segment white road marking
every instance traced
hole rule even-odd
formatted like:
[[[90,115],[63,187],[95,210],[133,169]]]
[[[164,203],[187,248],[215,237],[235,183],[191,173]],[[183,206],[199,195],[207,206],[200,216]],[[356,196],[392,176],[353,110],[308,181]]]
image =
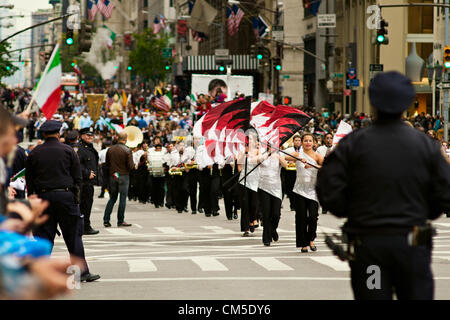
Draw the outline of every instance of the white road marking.
[[[313,260],[317,262],[327,266],[337,271],[350,271],[350,269],[348,265],[348,263],[344,262],[333,256],[323,256],[319,257],[309,257]]]
[[[318,226],[317,229],[318,232],[322,233],[326,232],[324,233],[340,233],[340,230],[332,228],[322,226]]]
[[[203,270],[201,271],[228,271],[228,268],[217,260],[217,259],[210,257],[195,257],[191,260],[195,263]]]
[[[142,229],[144,228],[140,225],[135,223],[132,225],[135,226],[138,228]]]
[[[163,281],[229,281],[262,280],[260,281],[269,280],[273,280],[278,281],[282,280],[291,281],[349,281],[351,278],[337,277],[200,277],[196,278],[190,277],[182,277],[178,278],[140,278],[118,279],[100,279],[96,282],[133,282],[156,281],[154,282]],[[435,280],[441,279],[444,280],[450,280],[450,276],[448,279],[440,278],[435,278]]]
[[[183,232],[172,227],[155,227],[155,229],[163,233],[168,234],[183,234]]]
[[[153,272],[158,270],[152,261],[153,260],[147,259],[136,259],[132,260],[127,260],[127,262],[129,266],[129,272]]]
[[[289,266],[283,263],[277,259],[276,258],[268,257],[255,257],[257,258],[252,258],[250,259],[264,268],[269,271],[291,271],[294,269]]]
[[[132,233],[126,230],[119,228],[106,228],[105,230],[114,235],[132,235]]]
[[[450,227],[450,223],[435,223],[433,224],[446,227]]]
[[[201,228],[212,231],[215,233],[220,234],[236,234],[236,231],[231,230],[222,228],[223,227],[215,226],[201,226]]]
[[[277,228],[277,232],[288,233],[292,233],[296,231],[294,230],[287,230],[279,228]]]

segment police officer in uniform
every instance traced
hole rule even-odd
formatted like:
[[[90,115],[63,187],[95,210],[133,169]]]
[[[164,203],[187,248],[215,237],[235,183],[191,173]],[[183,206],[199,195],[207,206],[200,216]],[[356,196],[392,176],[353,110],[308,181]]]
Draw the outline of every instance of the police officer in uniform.
[[[92,229],[90,219],[93,202],[94,192],[94,185],[98,185],[98,164],[99,156],[92,143],[94,138],[94,130],[91,126],[80,130],[80,135],[81,139],[79,143],[73,147],[77,153],[80,161],[82,178],[81,191],[81,196],[80,209],[81,213],[84,217],[84,235],[94,235],[99,233],[99,231]]]
[[[408,126],[401,121],[402,113],[414,102],[415,92],[410,80],[398,72],[379,73],[372,81],[369,87],[369,95],[371,103],[377,110],[377,120],[373,126],[355,131],[341,140],[335,150],[326,157],[323,166],[318,175],[316,188],[319,200],[324,209],[339,217],[348,218],[342,230],[348,236],[352,287],[355,299],[392,299],[394,292],[398,299],[434,299],[434,283],[431,269],[432,239],[432,229],[427,220],[436,219],[444,212],[450,209],[450,165],[443,156],[438,143],[421,132]]]
[[[83,217],[80,212],[79,202],[79,192],[82,179],[79,160],[77,155],[71,147],[59,141],[59,131],[62,123],[52,120],[48,120],[39,128],[46,141],[32,150],[29,155],[26,162],[26,181],[29,194],[37,194],[39,198],[49,201],[49,206],[45,212],[50,218],[33,232],[35,236],[47,239],[53,243],[59,225],[69,253],[82,259],[85,265],[85,270],[80,280],[90,282],[99,279],[99,275],[90,274],[86,261],[82,239],[83,231]]]

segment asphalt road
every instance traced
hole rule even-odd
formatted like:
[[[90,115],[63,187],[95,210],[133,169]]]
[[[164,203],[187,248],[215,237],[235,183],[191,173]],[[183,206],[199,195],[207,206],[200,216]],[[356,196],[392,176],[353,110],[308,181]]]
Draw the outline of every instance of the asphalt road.
[[[93,227],[100,230],[99,235],[83,236],[87,259],[91,272],[100,274],[102,278],[94,283],[81,283],[81,289],[74,289],[70,295],[61,299],[118,299],[168,299],[173,300],[198,299],[239,300],[262,299],[286,300],[315,299],[352,299],[348,264],[338,260],[325,245],[323,232],[337,232],[343,222],[328,214],[320,214],[317,242],[318,252],[299,253],[295,246],[294,212],[289,211],[288,201],[284,200],[279,230],[280,240],[269,247],[264,247],[261,240],[262,228],[258,228],[250,237],[244,238],[240,232],[239,220],[227,221],[221,200],[221,215],[207,218],[204,214],[181,213],[163,208],[155,209],[153,205],[128,201],[125,220],[134,226],[126,228],[116,228],[117,203],[111,219],[112,228],[104,228],[102,221],[104,208],[108,199],[97,199],[100,189],[96,188],[92,217]],[[435,280],[435,299],[450,299],[450,219],[442,216],[436,223],[438,230],[433,257],[433,268]],[[53,256],[67,256],[67,250],[61,237],[56,239]]]

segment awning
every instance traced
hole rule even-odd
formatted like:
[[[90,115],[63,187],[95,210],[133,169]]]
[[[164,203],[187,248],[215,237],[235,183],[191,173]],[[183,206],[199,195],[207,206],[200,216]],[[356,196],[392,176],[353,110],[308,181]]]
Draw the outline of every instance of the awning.
[[[219,66],[216,64],[214,55],[210,55],[206,56],[189,56],[183,57],[183,71],[206,71],[219,70]],[[257,70],[258,66],[258,62],[257,59],[249,55],[230,55],[233,62],[232,69],[235,70]]]

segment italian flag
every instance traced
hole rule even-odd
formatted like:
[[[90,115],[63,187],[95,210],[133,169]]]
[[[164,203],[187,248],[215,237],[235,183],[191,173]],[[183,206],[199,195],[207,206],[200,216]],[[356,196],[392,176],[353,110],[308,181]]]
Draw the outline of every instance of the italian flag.
[[[20,178],[24,178],[25,176],[25,168],[23,168],[23,169],[14,175],[11,179],[12,183],[13,182]]]
[[[60,60],[59,44],[57,44],[51,55],[50,59],[38,84],[36,88],[35,94],[35,100],[37,104],[47,119],[51,119],[53,115],[56,111],[60,105],[61,89],[61,84],[62,72]]]
[[[106,121],[107,126],[111,129],[117,132],[118,133],[122,132],[123,131],[122,127],[119,126],[119,125]]]

